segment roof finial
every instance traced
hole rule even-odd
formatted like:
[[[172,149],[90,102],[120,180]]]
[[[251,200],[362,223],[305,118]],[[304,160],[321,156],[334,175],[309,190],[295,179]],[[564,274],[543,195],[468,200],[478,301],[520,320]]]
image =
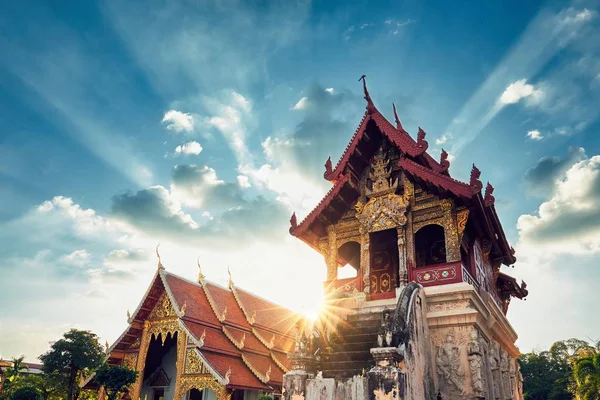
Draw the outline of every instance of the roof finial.
[[[128,308],[127,312],[127,316],[128,322],[131,318],[131,314]]]
[[[428,147],[428,143],[425,139],[426,133],[420,126],[418,129],[417,137],[417,141],[416,143],[419,150],[418,149],[417,155],[423,154],[427,149]]]
[[[234,284],[233,279],[232,281],[232,276],[229,265],[227,269],[229,276],[228,286],[231,290],[233,288]]]
[[[482,183],[479,179],[479,178],[481,174],[480,170],[473,164],[470,177],[470,185],[473,189],[475,193],[479,192],[482,188]]]
[[[105,344],[106,352],[108,353],[110,347],[108,341],[106,340]]]
[[[328,177],[333,171],[331,157],[329,156],[325,164],[325,169],[324,178],[327,179],[328,179]]]
[[[229,367],[225,375],[225,380],[228,384],[229,382],[229,380],[232,373],[231,367]]]
[[[450,162],[448,159],[448,153],[442,148],[441,154],[440,156],[439,167],[433,169],[437,172],[440,173],[447,172],[450,166]]]
[[[358,80],[363,82],[364,98],[367,102],[367,109],[368,113],[372,113],[375,109],[374,105],[372,101],[366,85],[366,75],[363,74]]]
[[[291,231],[297,228],[298,224],[297,223],[297,218],[295,213],[294,211],[290,219],[290,226],[291,224],[290,231]]]
[[[393,108],[394,116],[398,131],[404,131],[403,127],[400,121],[398,116],[396,107],[394,103],[393,104]]]
[[[164,269],[164,265],[163,267],[161,260],[161,257],[159,253],[159,251],[160,243],[158,243],[155,250],[157,255],[158,261],[157,267],[160,269]]]
[[[198,283],[203,283],[205,278],[205,277],[202,272],[202,268],[199,259],[200,261],[200,256],[198,256],[197,261],[197,265],[199,270],[198,277]]]
[[[485,190],[484,201],[484,205],[487,207],[493,206],[495,202],[495,198],[492,194],[494,190],[494,188],[488,180],[487,185]]]

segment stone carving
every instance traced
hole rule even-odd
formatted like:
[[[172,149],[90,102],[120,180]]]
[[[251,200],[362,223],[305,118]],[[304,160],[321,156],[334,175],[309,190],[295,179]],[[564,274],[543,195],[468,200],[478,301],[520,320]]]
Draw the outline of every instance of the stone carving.
[[[379,347],[388,347],[392,346],[392,310],[385,309],[382,313],[382,319],[380,329],[378,335],[378,339],[377,337]]]
[[[428,311],[432,312],[436,312],[454,310],[466,309],[470,308],[470,300],[461,300],[454,302],[448,302],[432,304],[428,305]]]
[[[517,377],[516,375],[517,381],[516,389],[517,391],[517,398],[519,399],[523,399],[523,377],[518,362],[515,361],[516,366],[517,370]]]
[[[515,393],[516,381],[517,369],[515,365],[518,362],[515,360],[510,360],[509,363],[509,377],[510,393],[511,399],[514,398]]]
[[[483,367],[483,354],[482,347],[479,341],[479,335],[477,329],[473,328],[471,332],[471,340],[467,346],[467,351],[471,375],[471,379],[473,394],[476,398],[484,398],[485,394],[484,386]]]
[[[510,370],[508,354],[503,350],[501,350],[501,359],[500,363],[501,379],[504,399],[512,399],[511,391],[510,386],[510,379],[509,372]]]
[[[499,386],[500,378],[500,365],[498,347],[497,343],[491,343],[490,348],[489,363],[491,371],[492,371],[493,389],[494,392],[493,397],[494,400],[500,399],[500,384]]]
[[[461,362],[460,358],[461,353],[460,348],[454,341],[454,337],[453,332],[449,331],[446,336],[445,342],[440,347],[439,345],[436,360],[437,370],[441,381],[445,385],[439,385],[445,389],[444,391],[449,398],[456,398],[465,394],[464,376],[464,372],[461,367]]]

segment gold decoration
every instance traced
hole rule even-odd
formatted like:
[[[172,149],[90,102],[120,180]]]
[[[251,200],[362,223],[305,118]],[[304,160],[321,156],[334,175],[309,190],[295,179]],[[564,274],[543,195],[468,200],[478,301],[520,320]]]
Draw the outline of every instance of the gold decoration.
[[[229,383],[230,377],[232,373],[231,367],[229,367],[225,375],[225,379],[227,383]]]
[[[140,346],[141,337],[137,337],[133,343],[130,346],[131,349],[139,348]]]
[[[413,221],[412,228],[412,232],[415,233],[424,226],[432,224],[437,224],[444,228],[445,239],[446,257],[447,262],[460,261],[460,242],[458,236],[458,230],[456,220],[456,216],[453,210],[453,204],[451,200],[447,199],[432,201],[424,205],[420,204],[413,207],[413,211],[415,208],[426,209],[437,207],[442,209],[443,211],[442,215],[436,218],[422,220],[420,221]],[[434,208],[428,215],[435,216],[439,215]]]
[[[274,345],[275,341],[276,337],[275,339],[275,334],[273,334],[271,339],[269,343],[270,348],[272,348]]]
[[[137,353],[125,353],[123,360],[123,366],[127,368],[135,370],[137,365],[137,361],[138,355]]]
[[[226,319],[227,312],[227,310],[228,312],[227,307],[225,307],[221,315],[220,320],[223,321]]]
[[[201,265],[199,259],[200,261],[200,257],[198,257],[197,260],[197,264],[199,271],[198,276],[198,280],[197,278],[198,283],[203,284],[204,282],[205,277],[202,271]]]
[[[181,308],[180,307],[180,312],[182,317],[185,316],[185,313],[187,305],[186,301],[184,301],[184,302]]]
[[[256,310],[254,310],[252,315],[248,319],[249,324],[252,325],[255,323],[257,314]]]
[[[270,364],[266,373],[265,372],[265,377],[268,383],[269,380],[270,382],[270,375],[272,370],[271,369],[271,365]]]
[[[229,277],[228,286],[231,290],[232,287],[233,289],[234,283],[232,279],[232,275],[230,269],[229,265],[227,269]]]
[[[467,222],[469,214],[469,210],[468,209],[464,209],[457,212],[457,228],[459,243],[462,242],[462,238]]]
[[[209,370],[205,367],[200,357],[197,353],[195,349],[189,347],[186,352],[184,374],[210,374]]]
[[[217,400],[228,400],[232,397],[228,392],[225,386],[221,385],[216,379],[211,376],[183,376],[177,383],[174,399],[182,399],[184,394],[193,389],[201,390],[206,389],[211,390],[216,393]]]
[[[150,314],[148,318],[150,320],[154,320],[167,318],[172,317],[176,317],[177,315],[175,311],[167,294],[163,293],[159,299],[156,305]]]

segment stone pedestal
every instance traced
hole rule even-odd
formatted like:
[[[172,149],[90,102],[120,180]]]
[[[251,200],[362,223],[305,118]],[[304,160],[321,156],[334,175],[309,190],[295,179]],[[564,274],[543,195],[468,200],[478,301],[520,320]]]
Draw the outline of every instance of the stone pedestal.
[[[302,400],[310,398],[306,397],[307,389],[307,381],[312,378],[314,378],[314,372],[316,365],[316,360],[311,355],[300,353],[292,353],[288,355],[292,365],[292,370],[285,374],[283,378],[283,398],[286,400]]]
[[[370,400],[400,400],[404,398],[405,378],[403,363],[403,356],[396,347],[383,347],[381,348],[374,348],[370,351],[376,365],[368,372],[368,391]]]

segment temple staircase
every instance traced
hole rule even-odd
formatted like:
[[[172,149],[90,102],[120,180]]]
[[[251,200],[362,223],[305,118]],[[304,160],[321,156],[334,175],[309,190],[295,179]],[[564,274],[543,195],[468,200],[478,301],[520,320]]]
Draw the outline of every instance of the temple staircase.
[[[333,339],[331,346],[332,350],[329,354],[325,354],[321,363],[321,367],[324,378],[333,378],[339,382],[357,375],[365,375],[374,364],[370,353],[370,349],[377,346],[377,337],[381,323],[381,312],[370,312],[349,315],[347,319],[347,323],[339,327],[337,334]]]

